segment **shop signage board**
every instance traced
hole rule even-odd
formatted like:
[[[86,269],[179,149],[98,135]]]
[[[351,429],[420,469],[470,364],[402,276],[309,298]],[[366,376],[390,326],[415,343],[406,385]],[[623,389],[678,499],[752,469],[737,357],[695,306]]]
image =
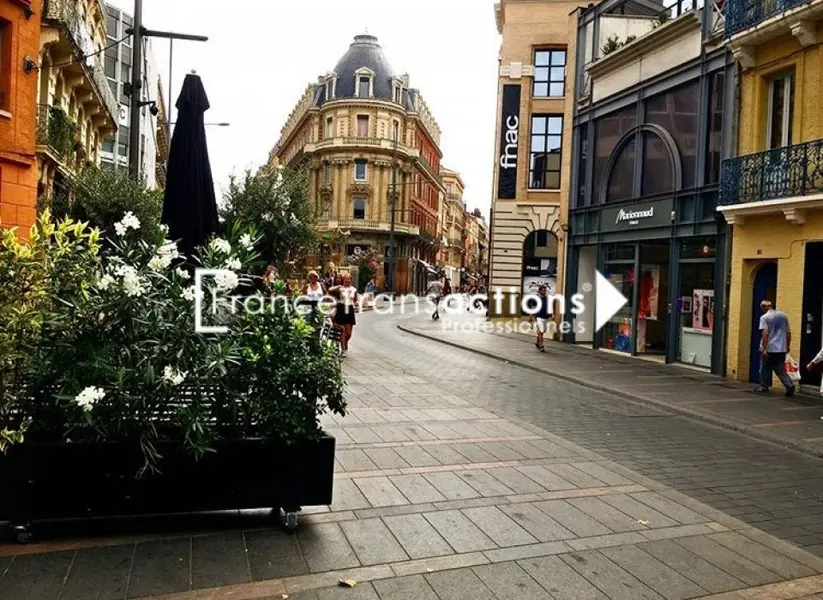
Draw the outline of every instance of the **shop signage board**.
[[[519,149],[521,85],[504,85],[502,103],[500,124],[501,128],[500,137],[500,148],[498,162],[499,169],[498,182],[498,199],[515,199],[516,197]]]
[[[641,202],[610,208],[604,208],[601,212],[600,230],[604,232],[629,231],[635,229],[642,229],[660,227],[669,227],[672,223],[672,212],[674,208],[674,202],[672,198],[646,202]]]

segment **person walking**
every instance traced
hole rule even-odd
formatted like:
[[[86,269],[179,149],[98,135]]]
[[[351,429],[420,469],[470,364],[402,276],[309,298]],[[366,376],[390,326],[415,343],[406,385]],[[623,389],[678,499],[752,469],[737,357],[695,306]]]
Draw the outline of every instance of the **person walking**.
[[[823,349],[821,349],[819,353],[809,362],[806,368],[810,373],[816,372],[820,367],[821,363],[823,363]],[[823,395],[823,380],[822,378],[820,388],[820,394]]]
[[[359,300],[357,290],[352,284],[351,275],[348,273],[344,273],[341,279],[341,285],[332,288],[328,291],[339,299],[338,300],[335,312],[335,323],[343,329],[341,344],[342,352],[340,357],[346,357],[349,344],[353,334],[353,328],[356,324],[355,310],[357,310]]]
[[[444,290],[443,282],[438,278],[429,283],[428,287],[426,292],[427,296],[434,305],[434,311],[432,315],[432,320],[439,320],[439,303],[442,296],[443,296]]]
[[[539,304],[536,312],[530,318],[530,322],[536,322],[536,339],[535,346],[540,352],[545,352],[544,343],[544,335],[547,331],[550,317],[550,308],[549,299],[547,295],[547,286],[541,285],[538,289],[538,298]]]
[[[320,324],[319,315],[319,309],[320,303],[326,295],[326,290],[323,284],[319,281],[319,277],[317,271],[310,271],[308,275],[308,280],[302,290],[302,294],[306,303],[310,305],[311,309],[311,322],[318,328]]]
[[[763,300],[760,305],[762,314],[759,324],[759,328],[761,336],[760,349],[761,353],[760,370],[760,385],[755,388],[755,392],[768,394],[771,386],[772,373],[776,374],[786,389],[785,397],[793,397],[795,390],[794,383],[785,370],[785,359],[791,344],[791,332],[788,317],[783,313],[775,309],[769,300]]]

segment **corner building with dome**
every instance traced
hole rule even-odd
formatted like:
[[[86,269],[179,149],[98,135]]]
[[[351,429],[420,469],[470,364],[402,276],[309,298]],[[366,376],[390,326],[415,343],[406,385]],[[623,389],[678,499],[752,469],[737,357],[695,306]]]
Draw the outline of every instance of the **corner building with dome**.
[[[309,168],[310,194],[318,209],[317,228],[323,242],[315,264],[325,269],[331,263],[338,267],[346,265],[359,254],[370,250],[385,258],[383,272],[378,274],[378,283],[388,280],[393,176],[396,167],[395,247],[397,252],[395,289],[397,293],[419,292],[424,289],[436,263],[441,241],[438,228],[440,206],[445,190],[441,177],[440,129],[419,90],[411,88],[409,74],[399,75],[393,71],[376,36],[358,35],[332,71],[321,76],[307,87],[282,129],[280,138],[269,157],[269,164]]]

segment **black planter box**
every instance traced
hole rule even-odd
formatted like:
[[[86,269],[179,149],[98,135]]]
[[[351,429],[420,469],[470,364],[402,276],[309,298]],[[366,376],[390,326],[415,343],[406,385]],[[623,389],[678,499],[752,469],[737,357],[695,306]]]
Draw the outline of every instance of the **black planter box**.
[[[224,441],[218,445],[215,453],[206,454],[198,462],[177,443],[161,442],[156,447],[162,457],[159,474],[146,473],[140,478],[135,477],[144,462],[139,446],[132,444],[26,444],[10,447],[6,455],[0,455],[0,520],[20,524],[38,520],[167,514],[262,508],[282,508],[288,512],[305,506],[331,505],[334,473],[335,439],[329,435],[316,440],[289,445],[262,439]]]

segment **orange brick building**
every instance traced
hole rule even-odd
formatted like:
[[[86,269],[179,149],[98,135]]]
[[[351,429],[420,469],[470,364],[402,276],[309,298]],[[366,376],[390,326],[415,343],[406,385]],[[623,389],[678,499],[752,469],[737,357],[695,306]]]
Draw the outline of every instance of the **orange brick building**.
[[[27,228],[34,222],[36,214],[37,182],[37,164],[35,152],[37,101],[37,60],[39,53],[41,0],[0,0],[0,224],[5,227],[16,226]]]

